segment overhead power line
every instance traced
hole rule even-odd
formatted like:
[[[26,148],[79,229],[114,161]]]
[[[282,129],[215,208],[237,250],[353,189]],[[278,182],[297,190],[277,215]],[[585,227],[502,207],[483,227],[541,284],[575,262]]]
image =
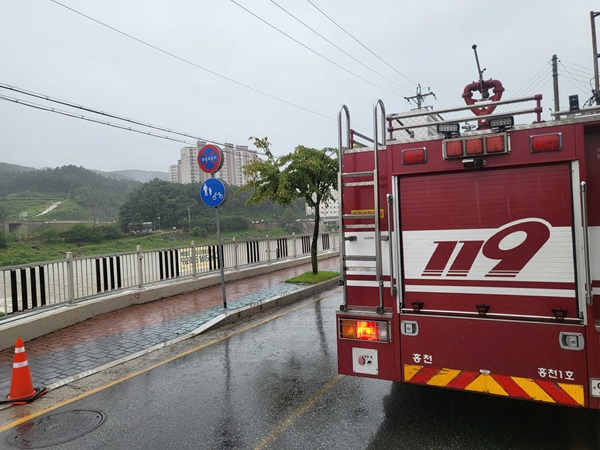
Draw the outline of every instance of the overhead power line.
[[[551,62],[547,61],[541,69],[520,88],[509,98],[514,98],[525,95],[531,91],[531,87],[537,84],[539,80],[545,77],[551,77]]]
[[[52,2],[85,18],[135,41],[173,58],[199,69],[237,85],[285,104],[319,116],[331,120],[335,121],[338,119],[320,113],[304,107],[283,99],[233,79],[201,66],[189,60],[162,49],[156,46],[134,36],[109,25],[81,12],[61,3],[56,0],[49,0]]]
[[[335,25],[346,34],[386,65],[400,75],[415,85],[419,84],[409,78],[386,61],[364,44],[344,28],[337,22],[326,12],[320,7],[310,0],[307,0],[310,4]]]
[[[200,141],[209,142],[225,147],[227,144],[219,141],[164,127],[106,112],[73,103],[5,84],[0,82],[0,88],[5,89],[73,108],[141,126],[151,129],[165,132],[174,135],[182,136]],[[195,146],[197,144],[186,140],[170,137],[168,134],[163,136],[158,134],[86,116],[40,104],[35,103],[13,97],[1,96],[0,94],[0,99],[37,109],[87,121],[146,135],[154,137],[187,144]],[[260,156],[265,156],[262,152],[257,152]],[[228,152],[224,147],[223,151]]]
[[[540,93],[535,91],[536,89],[540,89],[551,79],[552,73],[551,62],[547,61],[541,69],[529,80],[520,88],[511,95],[508,99],[513,99],[529,95],[531,93]],[[516,109],[519,104],[512,104],[510,105],[501,105],[498,109],[498,111],[510,111]]]
[[[116,119],[141,126],[166,132],[173,134],[191,138],[198,140],[220,144],[220,143],[212,139],[197,136],[187,133],[174,130],[164,127],[158,126],[128,118],[114,114],[109,113],[89,107],[76,104],[68,101],[62,100],[13,86],[5,84],[0,82],[0,88],[23,94],[73,108]]]
[[[184,140],[170,137],[166,135],[165,136],[161,136],[154,133],[105,121],[70,112],[31,102],[13,97],[5,96],[0,94],[0,99],[36,109],[55,113],[57,114],[92,122],[117,128],[167,140],[194,145],[196,144]]]
[[[568,68],[559,60],[559,64],[560,63],[562,68],[569,74],[569,77],[564,77],[571,80],[575,82],[581,86],[584,90],[584,91],[588,89],[588,86],[586,86],[570,72]]]
[[[346,55],[369,70],[388,81],[400,88],[406,90],[410,92],[408,88],[398,84],[389,78],[385,76],[378,72],[368,65],[364,63],[340,47],[301,20],[293,14],[284,8],[279,4],[273,0],[270,0],[271,2],[291,17],[327,42]]]
[[[577,67],[583,71],[590,74],[591,75],[593,75],[594,71],[591,68],[574,63],[571,62],[566,60],[563,58],[561,58],[561,62],[569,65]]]
[[[230,0],[230,1],[262,22],[285,36],[311,52],[316,55],[324,59],[335,66],[361,80],[366,82],[371,85],[394,95],[399,95],[399,94],[389,90],[372,82],[361,76],[344,67],[313,49],[304,44],[290,35],[286,33],[269,22],[259,16],[234,0]]]

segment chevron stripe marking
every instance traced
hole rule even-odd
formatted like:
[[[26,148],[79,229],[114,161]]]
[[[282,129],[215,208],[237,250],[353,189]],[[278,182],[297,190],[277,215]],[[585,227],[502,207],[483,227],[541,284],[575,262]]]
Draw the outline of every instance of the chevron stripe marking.
[[[557,403],[572,406],[585,406],[584,387],[580,385],[562,383],[546,380],[536,380],[525,378],[483,373],[446,368],[438,368],[426,366],[406,364],[404,368],[404,378],[406,382],[458,389],[474,392],[479,392],[502,396],[506,396],[549,403]]]
[[[456,377],[462,372],[462,371],[454,369],[443,368],[427,382],[428,385],[437,386],[446,386]]]
[[[439,372],[439,368],[429,367],[422,367],[417,374],[413,377],[411,381],[418,384],[427,384],[431,378]]]
[[[511,397],[520,398],[530,400],[531,398],[527,392],[522,389],[511,377],[503,375],[494,375],[494,378],[503,388]]]
[[[414,376],[415,375],[416,375],[423,366],[413,365],[404,365],[404,377],[406,382],[411,381]]]
[[[541,380],[537,382],[557,403],[565,404],[572,406],[579,406],[575,399],[554,382],[550,381],[543,381]]]
[[[476,379],[479,375],[479,373],[467,371],[461,371],[461,373],[451,381],[449,382],[447,386],[452,388],[457,389],[463,390]]]
[[[573,398],[578,405],[583,406],[585,405],[584,394],[584,390],[582,385],[577,385],[561,383],[557,383],[561,388]]]
[[[494,394],[494,395],[507,396],[509,395],[495,379],[489,374],[480,374],[474,381],[464,389],[468,391],[473,391]]]
[[[547,394],[540,386],[533,381],[534,380],[518,377],[512,377],[515,382],[529,395],[532,400],[542,401],[549,403],[556,403],[554,399]]]

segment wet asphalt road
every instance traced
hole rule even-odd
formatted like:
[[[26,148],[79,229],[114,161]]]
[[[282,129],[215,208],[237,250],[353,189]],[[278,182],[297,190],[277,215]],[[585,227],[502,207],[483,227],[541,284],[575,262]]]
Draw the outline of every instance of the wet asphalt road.
[[[154,356],[153,367],[125,376],[82,396],[76,388],[64,405],[32,420],[36,422],[59,413],[81,410],[100,411],[106,418],[93,432],[50,448],[62,449],[365,449],[600,449],[600,422],[597,415],[586,411],[503,399],[472,394],[336,375],[335,311],[342,299],[338,290],[327,292],[321,300],[310,299],[305,303],[262,315],[207,335],[199,342],[188,342],[186,350],[171,349]],[[15,448],[7,442],[26,424],[0,432],[0,448]],[[67,432],[76,432],[79,425],[74,422]]]

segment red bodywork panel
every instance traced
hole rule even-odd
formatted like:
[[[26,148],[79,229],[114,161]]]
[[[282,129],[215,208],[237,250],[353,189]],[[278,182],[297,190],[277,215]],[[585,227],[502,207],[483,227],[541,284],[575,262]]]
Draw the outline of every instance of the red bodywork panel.
[[[487,313],[546,317],[553,318],[552,309],[563,309],[567,317],[578,318],[578,310],[575,296],[570,168],[568,164],[548,165],[400,177],[400,212],[402,232],[405,302],[409,307],[414,301],[423,302],[423,310],[476,312],[479,304],[487,305]]]
[[[380,154],[380,204],[384,209],[386,194],[394,192],[392,231],[395,244],[397,298],[384,290],[384,304],[391,330],[389,343],[362,342],[338,338],[338,364],[340,373],[478,392],[564,405],[600,409],[600,398],[591,396],[590,379],[600,378],[600,328],[600,264],[600,208],[590,206],[600,203],[600,121],[541,125],[508,131],[509,153],[485,156],[482,168],[465,167],[462,158],[443,159],[443,139],[404,143],[389,143]],[[360,311],[366,310],[371,318],[379,297],[371,275],[364,273],[346,277],[347,312],[338,312],[339,318],[364,318]],[[579,180],[587,183],[587,195],[592,284],[594,291],[594,305],[585,306],[581,274],[584,267],[581,230]],[[360,186],[342,189],[344,214],[372,208],[372,192]],[[534,153],[530,152],[530,137],[560,132],[562,150]],[[379,367],[377,375],[357,373],[357,347],[376,351]],[[344,172],[372,170],[372,154],[360,153],[344,155]],[[402,150],[425,147],[428,160],[423,164],[405,165],[402,160]],[[365,251],[369,234],[344,230],[358,238],[345,246]],[[387,232],[387,209],[380,226]],[[568,349],[565,339],[582,345]],[[389,284],[390,276],[384,269],[384,281]]]

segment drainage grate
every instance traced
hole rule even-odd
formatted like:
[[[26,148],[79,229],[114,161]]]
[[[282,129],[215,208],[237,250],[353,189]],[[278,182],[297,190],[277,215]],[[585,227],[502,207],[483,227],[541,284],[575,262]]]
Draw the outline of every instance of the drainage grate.
[[[21,448],[29,449],[34,448],[42,448],[67,442],[82,436],[92,431],[101,425],[104,421],[105,417],[103,413],[97,411],[85,410],[76,410],[44,416],[35,420],[24,423],[15,428],[13,432],[7,437],[7,442],[12,445]]]

